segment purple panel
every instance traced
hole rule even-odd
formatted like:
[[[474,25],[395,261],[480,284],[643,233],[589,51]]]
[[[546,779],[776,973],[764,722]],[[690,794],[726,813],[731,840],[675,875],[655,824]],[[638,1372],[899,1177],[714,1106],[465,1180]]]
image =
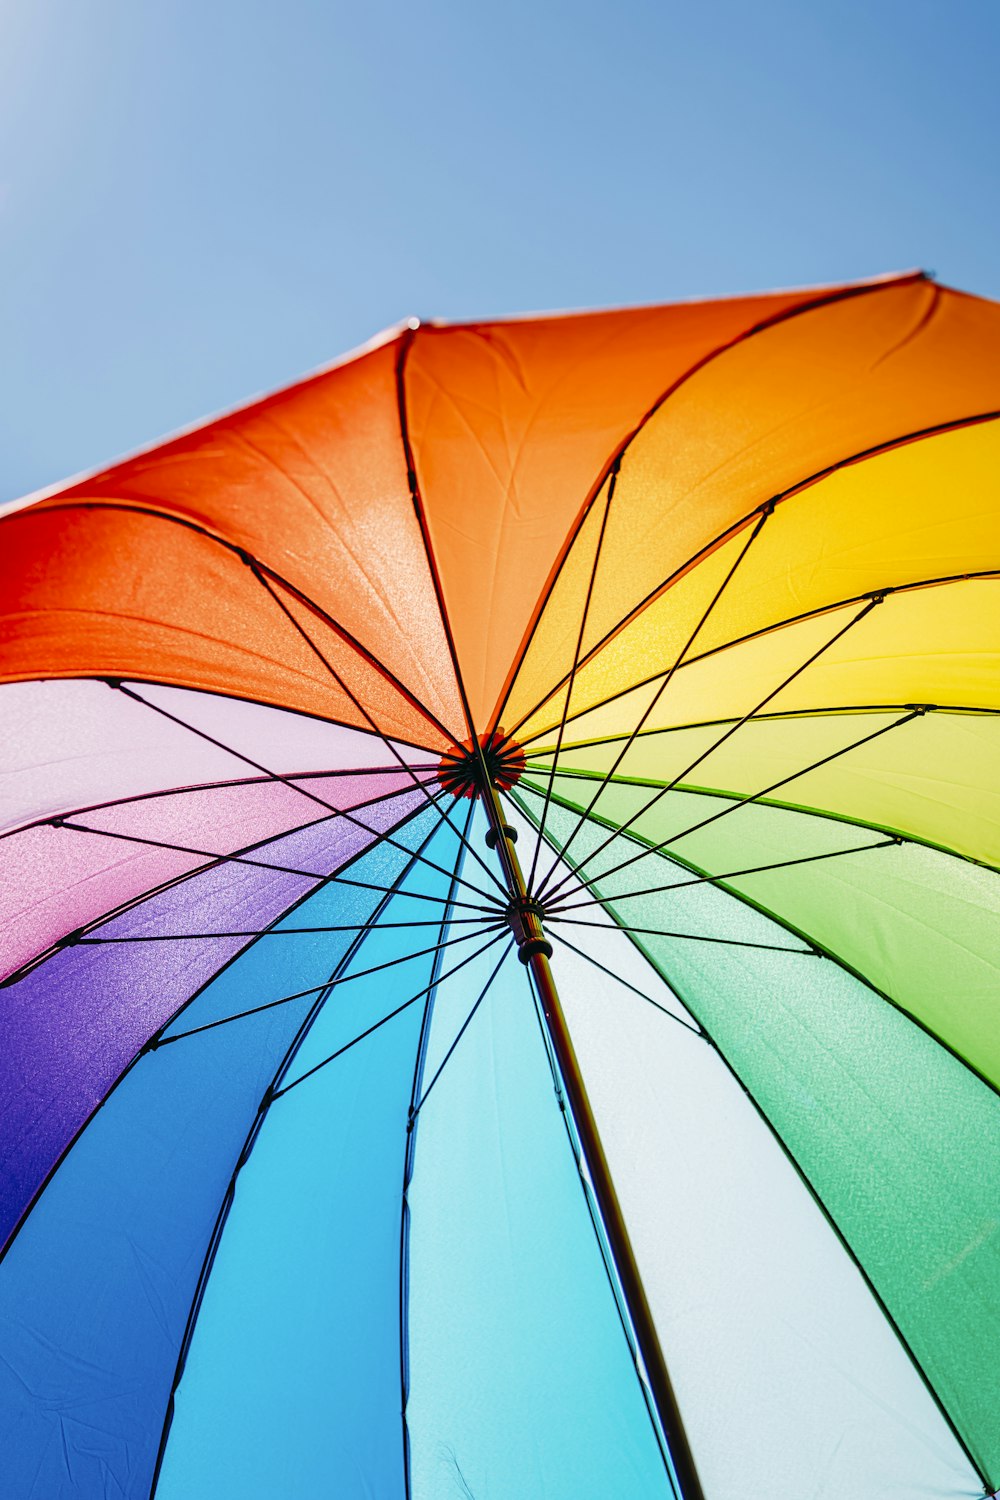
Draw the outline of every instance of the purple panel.
[[[85,942],[58,952],[0,994],[3,1045],[0,1049],[0,1238],[4,1238],[63,1149],[141,1046],[247,940],[194,937],[176,942]],[[375,833],[366,833],[339,816],[261,846],[259,857],[317,871],[317,877],[289,875],[238,864],[218,865],[182,880],[87,935],[97,939],[230,931],[261,931],[316,885],[316,879],[337,869],[425,801],[417,789],[367,809],[360,815]]]

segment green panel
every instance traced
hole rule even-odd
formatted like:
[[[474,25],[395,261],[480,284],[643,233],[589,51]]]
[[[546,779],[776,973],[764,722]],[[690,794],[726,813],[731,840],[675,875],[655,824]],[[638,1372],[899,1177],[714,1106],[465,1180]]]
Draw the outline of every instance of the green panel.
[[[638,940],[683,1001],[706,1028],[776,1129],[862,1265],[984,1475],[1000,1479],[1000,1364],[995,1355],[1000,1316],[1000,1100],[983,1082],[903,1015],[835,963],[821,957],[647,936]],[[691,930],[731,935],[742,923],[741,901],[709,884],[607,905],[621,921],[660,930],[677,929],[682,918]],[[657,855],[631,868],[631,888],[675,877],[678,868]],[[580,860],[606,836],[606,830],[588,823],[573,844],[572,859]],[[576,822],[575,815],[553,806],[547,828],[560,846]],[[625,857],[620,838],[588,868],[591,874]],[[782,929],[753,912],[755,938],[764,929],[775,944],[788,940]]]
[[[633,830],[655,846],[670,838],[670,852],[700,871],[721,875],[782,861],[836,853],[834,858],[728,879],[725,883],[833,953],[905,1009],[994,1084],[1000,1085],[1000,874],[922,845],[906,843],[875,848],[884,836],[856,826],[785,808],[750,803],[738,808],[728,799],[673,791],[638,819]],[[626,822],[655,795],[649,788],[613,783],[602,793],[595,812],[617,826]],[[680,874],[666,874],[661,856],[648,854],[622,874],[637,889],[684,877]],[[557,788],[578,802],[587,784],[557,777]],[[682,838],[683,831],[710,817],[716,820]],[[860,854],[838,853],[865,844],[873,846]]]

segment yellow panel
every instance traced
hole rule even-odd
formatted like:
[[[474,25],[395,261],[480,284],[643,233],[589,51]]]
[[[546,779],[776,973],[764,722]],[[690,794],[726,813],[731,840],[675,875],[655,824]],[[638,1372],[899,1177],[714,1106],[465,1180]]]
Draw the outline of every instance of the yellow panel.
[[[782,688],[767,705],[768,713],[856,706],[925,703],[959,707],[1000,708],[1000,673],[995,665],[1000,648],[1000,580],[969,580],[892,594],[852,625],[862,607],[854,604],[767,633],[690,663],[677,672],[647,723],[650,730],[743,716],[755,711],[774,690]],[[653,682],[580,716],[573,725],[571,741],[606,738],[630,733],[657,691]],[[785,688],[780,684],[847,626],[846,632]],[[546,729],[542,720],[525,727],[523,740]]]

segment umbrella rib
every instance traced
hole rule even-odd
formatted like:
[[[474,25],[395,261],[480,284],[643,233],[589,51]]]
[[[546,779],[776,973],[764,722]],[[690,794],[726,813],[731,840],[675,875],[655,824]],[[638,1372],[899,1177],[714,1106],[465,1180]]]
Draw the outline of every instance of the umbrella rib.
[[[877,593],[884,597],[904,596],[927,589],[966,582],[985,581],[1000,578],[1000,569],[989,568],[958,574],[951,574],[919,579],[909,583],[890,585],[861,594],[830,600],[800,614],[775,620],[745,635],[725,641],[689,658],[683,665],[686,669],[750,642],[772,636],[789,627],[835,613],[871,598]],[[605,708],[654,683],[661,674],[655,671],[649,677],[633,682],[582,710],[575,718],[584,719],[601,708]],[[526,758],[551,755],[551,748],[528,749],[554,727],[550,725],[533,733],[521,747]],[[981,713],[996,713],[1000,710],[974,706],[966,711]],[[605,743],[623,736],[605,736],[596,743]],[[928,706],[950,711],[951,705],[941,704]],[[830,712],[844,711],[845,705],[834,705]],[[574,741],[574,747],[594,741]],[[807,710],[789,711],[789,717]],[[650,733],[665,732],[661,730],[644,731]]]
[[[620,459],[612,468],[605,505],[587,589],[564,703],[540,821],[538,835],[526,884],[529,892],[533,885],[540,853],[543,845],[546,821],[554,784],[557,764],[563,741],[575,679],[580,659],[593,592],[612,502],[617,484],[620,466]]]
[[[643,896],[656,895],[701,884],[712,883],[838,858],[850,855],[902,845],[903,839],[899,836],[893,836],[864,844],[742,869],[694,877],[690,879],[606,897],[592,896],[585,900],[547,910],[547,916],[559,916],[596,905],[604,905],[605,899],[617,902],[634,899]],[[590,882],[581,884],[581,890],[592,888]],[[604,877],[596,876],[595,883]]]
[[[1000,416],[1000,410],[988,410],[896,436],[884,442],[854,453],[823,468],[770,497],[770,504],[779,505],[841,470],[919,440],[997,420]],[[693,568],[702,562],[721,545],[737,534],[757,514],[755,509],[743,516],[713,538],[685,561],[635,605],[586,653],[585,662],[589,662],[622,630],[626,628],[646,609]],[[510,732],[514,734],[553,698],[565,681],[564,676],[514,724]]]
[[[502,966],[515,945],[511,941],[505,948],[490,975],[486,981],[441,1062],[410,1115],[411,1122],[417,1118],[431,1092],[441,1076],[447,1064],[453,1055],[488,993]],[[491,941],[498,942],[504,934],[500,933]]]
[[[905,715],[859,739],[780,779],[754,794],[748,794],[730,803],[718,811],[656,844],[652,845],[596,876],[579,882],[582,889],[589,889],[596,878],[605,879],[653,853],[659,853],[691,834],[698,831],[769,794],[777,789],[830,763],[893,730],[910,723],[924,713],[923,707],[915,707]],[[666,792],[677,789],[675,782],[661,790],[623,824],[593,852],[594,856],[616,837],[634,825]],[[587,861],[581,861],[575,870],[576,875]]]
[[[252,859],[243,854],[212,852],[174,843],[122,832],[98,829],[56,818],[49,821],[54,827],[197,856],[217,863],[236,863],[273,872],[295,875],[315,880],[340,880],[338,874],[281,865]],[[344,878],[342,883],[385,892],[386,888]],[[498,909],[493,902],[487,908],[472,902],[456,902],[455,904],[482,911]],[[416,899],[441,901],[445,899],[425,893],[416,893]],[[278,835],[277,838],[289,836],[301,830],[292,828],[287,835]],[[313,828],[317,824],[304,825]]]
[[[795,680],[852,628],[870,613],[884,598],[883,594],[872,595],[858,612],[831,637],[790,673],[753,708],[733,725],[666,787],[662,788],[620,829],[610,835],[578,864],[575,871],[576,875],[613,841],[614,837],[646,812],[681,781],[685,780],[692,770],[716,750]],[[624,756],[624,751],[616,759],[611,770],[601,781],[601,788],[607,785]],[[592,811],[596,801],[594,797],[573,831],[574,837]],[[549,899],[568,882],[570,876],[566,875],[547,891]],[[634,734],[627,743],[626,750],[634,740]],[[564,856],[570,840],[562,850]]]
[[[116,919],[138,910],[165,892],[176,889],[206,873],[206,865],[175,876],[84,923],[80,928],[65,934],[0,980],[0,989],[11,987],[63,948],[90,941],[89,935],[108,926]],[[299,908],[301,904],[335,878],[343,882],[384,893],[387,887],[349,881],[342,873],[358,864],[370,850],[369,846],[354,853],[344,861],[336,876],[317,877],[316,882],[309,890],[298,895],[260,933],[253,931],[228,934],[208,933],[201,936],[210,937],[225,935],[255,937],[270,935],[277,923]],[[409,811],[392,826],[397,833],[422,815],[423,807]],[[407,866],[420,856],[411,848],[398,846],[407,857]],[[419,842],[419,849],[427,848],[434,830]],[[238,957],[238,953],[221,965],[223,970]],[[155,940],[151,937],[135,936],[131,941]],[[172,940],[187,938],[189,934],[173,935]],[[341,930],[355,930],[351,927]]]
[[[694,941],[726,946],[790,953],[812,958],[824,956],[818,948],[801,948],[750,940],[634,926],[621,922],[615,917],[619,929],[627,934],[651,935],[665,938]],[[566,925],[592,927],[606,929],[608,924],[587,919],[567,917],[551,914],[546,919]],[[605,903],[605,909],[611,910],[614,899],[609,897]]]
[[[573,943],[561,932],[557,932],[552,935],[563,945],[586,960],[603,973],[702,1040],[709,1040],[700,1025],[693,1025],[617,973],[600,962],[584,949]],[[607,924],[600,924],[607,930]],[[622,930],[616,923],[617,930]]]
[[[204,941],[208,939],[245,937],[256,938],[288,937],[338,932],[354,932],[367,930],[368,923],[354,924],[331,924],[290,928],[267,927],[259,930],[237,930],[160,934],[141,934],[104,938],[81,937],[61,940],[64,946],[95,946],[122,943]],[[401,922],[379,924],[381,929],[409,930],[415,928],[439,926],[441,918],[423,921]],[[467,924],[484,927],[493,925],[485,912],[477,917],[452,919],[449,925]],[[425,896],[415,893],[407,893],[408,899],[423,899],[445,904],[445,898]],[[387,887],[360,885],[364,888],[380,894],[393,894]],[[318,892],[314,890],[305,894],[312,895]],[[495,920],[500,921],[499,909]]]
[[[762,508],[757,519],[741,549],[698,620],[692,632],[676,657],[607,774],[599,783],[586,809],[575,828],[571,832],[563,851],[564,855],[591,813],[639,733],[665,692],[678,668],[682,666],[688,651],[707,621],[729,583],[774,509],[769,505]],[[541,900],[558,865],[554,860],[541,883],[536,897]]]
[[[172,798],[218,791],[225,792],[235,788],[258,788],[272,786],[282,779],[275,775],[256,775],[176,786],[169,786],[94,803],[65,807],[59,816],[65,819]],[[290,774],[288,779],[295,782],[351,777],[397,775],[397,768],[373,768],[361,771],[354,768],[306,771]],[[0,831],[0,841],[39,827],[51,826],[56,816],[47,814]],[[404,787],[355,803],[350,810],[355,811],[381,803],[409,788]],[[314,824],[301,824],[306,828]]]
[[[413,852],[395,843],[391,836],[369,826],[359,819],[299,785],[286,776],[272,771],[242,751],[238,750],[159,705],[147,699],[115,678],[111,683],[122,693],[263,773],[270,778],[287,786],[334,815],[341,817],[382,843],[399,848],[409,856]],[[439,804],[441,794],[431,795],[417,779],[411,768],[400,762],[424,793],[429,805],[433,806],[441,818],[452,826]],[[420,854],[420,861],[444,875],[448,872]],[[488,893],[466,881],[469,888],[489,900]]]
[[[312,1077],[326,1066],[340,1057],[427,995],[439,985],[449,979],[461,969],[487,951],[504,937],[504,932],[497,932],[482,947],[466,957],[445,974],[440,974],[427,986],[373,1024],[288,1084],[273,1093],[272,1099],[280,1098]]]
[[[503,894],[503,887],[496,875],[450,819],[447,812],[439,804],[439,798],[432,796],[423,781],[419,779],[403,758],[393,743],[378,726],[373,718],[334,667],[320,648],[290,610],[255,561],[249,560],[251,571],[304,641],[324,666],[333,679],[362,715],[374,733],[378,735],[389,751],[411,777],[415,785],[424,795],[489,877]],[[442,869],[438,872],[448,875],[448,871]],[[474,889],[479,889],[464,881]]]
[[[388,960],[364,970],[348,973],[337,979],[277,998],[269,1002],[234,1013],[190,1029],[153,1039],[146,1050],[155,1051],[173,1043],[321,992],[325,989],[331,991],[353,981],[362,979],[404,963],[434,954],[438,955],[449,948],[504,925],[498,922],[438,943],[429,947]],[[385,930],[382,924],[378,924],[379,931]],[[441,927],[442,922],[432,924]]]

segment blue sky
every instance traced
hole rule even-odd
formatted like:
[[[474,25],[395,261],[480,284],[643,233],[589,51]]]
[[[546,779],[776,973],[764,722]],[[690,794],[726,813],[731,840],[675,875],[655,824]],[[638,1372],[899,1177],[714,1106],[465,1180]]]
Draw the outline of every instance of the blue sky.
[[[736,3],[567,3],[563,0],[482,4],[317,0],[0,0],[1,499],[44,485],[292,378],[409,314],[461,318],[551,308],[656,301],[849,278],[922,264],[950,284],[1000,298],[1000,7],[994,0]]]

